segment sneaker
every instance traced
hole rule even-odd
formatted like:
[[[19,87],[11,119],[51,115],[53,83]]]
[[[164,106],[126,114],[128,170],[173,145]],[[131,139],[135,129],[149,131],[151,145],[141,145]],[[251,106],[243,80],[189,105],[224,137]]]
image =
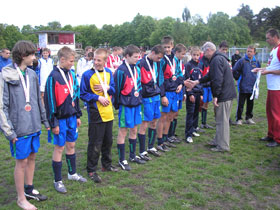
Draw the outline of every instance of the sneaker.
[[[145,150],[143,153],[139,154],[139,156],[142,160],[147,161],[153,160],[152,159]]]
[[[174,143],[181,143],[183,141],[181,139],[175,136],[170,136],[172,137],[168,137],[174,140]]]
[[[195,132],[200,133],[202,133],[206,131],[204,130],[199,127],[197,127],[196,129],[195,127]]]
[[[163,149],[162,145],[159,145],[155,148],[158,150],[163,152],[167,152]]]
[[[217,145],[214,140],[212,140],[208,142],[207,145],[214,147],[218,146]]]
[[[201,127],[203,129],[214,129],[214,127],[207,124],[201,124],[200,128]]]
[[[108,166],[110,167],[102,167],[101,171],[102,169],[102,172],[108,172],[106,171],[110,172],[108,171],[113,172],[118,172],[119,171],[116,167],[112,166]]]
[[[82,176],[81,175],[76,173],[72,175],[71,176],[68,172],[68,180],[72,180],[82,182],[82,183],[87,182],[87,179]]]
[[[145,164],[146,162],[146,161],[141,159],[139,156],[135,156],[135,158],[129,158],[130,163],[131,162],[134,162],[138,164]]]
[[[44,201],[48,199],[47,196],[43,195],[40,194],[39,191],[38,191],[35,189],[33,189],[31,193],[28,193],[24,192],[24,194],[27,200],[33,199],[39,201]]]
[[[255,125],[256,124],[251,118],[247,120],[246,119],[246,123],[250,125]]]
[[[187,137],[186,142],[187,143],[193,143],[193,141],[192,137]]]
[[[165,144],[162,145],[163,150],[165,150],[167,152],[171,151],[171,148],[170,148]]]
[[[131,169],[127,161],[128,160],[122,160],[124,161],[119,161],[119,165],[123,170],[130,171]]]
[[[66,192],[67,194],[67,190],[62,181],[55,182],[54,180],[54,187],[57,192],[65,194]]]
[[[196,132],[194,132],[191,134],[195,137],[199,137],[201,135]]]
[[[168,140],[163,143],[163,144],[169,147],[171,147],[176,148],[177,146],[169,141]]]
[[[147,152],[157,157],[160,157],[161,155],[162,154],[158,151],[157,150],[157,149],[153,147],[153,148],[147,150]]]
[[[88,177],[93,181],[96,183],[101,183],[102,181],[101,177],[95,172],[90,172],[89,174],[88,172]]]
[[[237,120],[235,124],[236,125],[242,125],[242,120]]]

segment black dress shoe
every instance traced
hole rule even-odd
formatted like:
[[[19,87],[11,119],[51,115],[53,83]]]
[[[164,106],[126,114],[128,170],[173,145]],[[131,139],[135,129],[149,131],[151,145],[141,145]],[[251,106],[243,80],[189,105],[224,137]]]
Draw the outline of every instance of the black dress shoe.
[[[280,144],[274,141],[275,142],[271,142],[266,145],[268,147],[276,147],[280,145]]]
[[[267,137],[260,138],[260,141],[273,141],[273,138],[266,136]]]

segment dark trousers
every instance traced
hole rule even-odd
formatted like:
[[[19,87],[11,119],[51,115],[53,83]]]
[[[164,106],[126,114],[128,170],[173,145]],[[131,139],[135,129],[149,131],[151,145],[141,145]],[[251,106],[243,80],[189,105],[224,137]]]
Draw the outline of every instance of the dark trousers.
[[[106,168],[110,167],[112,162],[111,151],[112,144],[113,140],[112,137],[113,121],[108,121],[110,122],[96,123],[89,123],[89,127],[88,134],[89,138],[87,156],[87,171],[88,173],[96,171],[100,154],[101,151],[101,155],[102,153],[101,162],[103,167]]]
[[[238,105],[237,109],[236,120],[240,120],[242,119],[242,115],[245,102],[245,100],[247,104],[246,113],[246,120],[253,118],[253,112],[254,100],[250,100],[250,98],[252,94],[250,93],[239,93],[238,100]]]
[[[185,133],[185,137],[192,137],[192,133],[194,132],[194,129],[198,127],[199,108],[200,104],[200,94],[194,94],[195,99],[195,103],[192,103],[189,98],[189,96],[187,96],[186,103],[186,109],[187,113],[186,118]]]

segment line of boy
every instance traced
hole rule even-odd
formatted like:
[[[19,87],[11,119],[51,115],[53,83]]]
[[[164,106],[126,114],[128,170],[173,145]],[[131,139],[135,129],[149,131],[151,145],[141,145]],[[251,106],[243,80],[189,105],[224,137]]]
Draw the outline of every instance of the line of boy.
[[[157,121],[160,117],[160,101],[161,91],[160,87],[163,83],[163,77],[161,74],[160,61],[164,54],[164,50],[161,45],[157,45],[152,48],[150,53],[138,61],[140,54],[140,49],[134,45],[128,45],[124,52],[124,56],[125,58],[122,65],[117,70],[114,75],[114,78],[116,86],[116,91],[114,103],[115,108],[119,110],[119,128],[117,144],[119,159],[119,166],[124,170],[130,171],[131,169],[125,157],[125,139],[129,128],[129,161],[139,164],[143,164],[152,159],[147,152],[158,157],[160,154],[154,146],[156,135],[156,125]],[[146,152],[146,131],[148,127],[149,144]],[[136,148],[137,136],[139,141],[139,156],[136,155]],[[137,135],[137,126],[140,125],[140,127]]]
[[[39,191],[34,188],[33,181],[35,166],[36,153],[38,152],[40,145],[41,124],[42,122],[49,131],[50,127],[47,119],[44,107],[41,100],[40,89],[37,74],[26,66],[32,66],[35,55],[36,49],[31,41],[18,41],[15,45],[12,51],[12,63],[3,68],[0,78],[0,127],[6,137],[9,141],[11,154],[16,160],[16,164],[14,172],[14,176],[17,195],[17,204],[20,208],[25,209],[36,210],[37,208],[26,199],[34,199],[38,201],[42,201],[47,200],[47,196],[40,194]]]
[[[163,152],[169,151],[171,147],[176,147],[175,143],[179,143],[182,141],[175,137],[175,132],[177,123],[175,122],[172,133],[173,138],[168,138],[168,133],[170,126],[171,122],[175,119],[179,108],[182,108],[178,105],[180,105],[182,98],[178,97],[178,96],[183,88],[183,72],[184,66],[182,60],[186,53],[186,47],[182,44],[177,44],[172,52],[174,46],[174,42],[173,38],[169,36],[165,36],[162,40],[162,44],[165,50],[165,54],[161,62],[164,79],[164,83],[162,87],[161,108],[161,117],[158,123],[157,129],[157,133],[158,143],[157,149]]]

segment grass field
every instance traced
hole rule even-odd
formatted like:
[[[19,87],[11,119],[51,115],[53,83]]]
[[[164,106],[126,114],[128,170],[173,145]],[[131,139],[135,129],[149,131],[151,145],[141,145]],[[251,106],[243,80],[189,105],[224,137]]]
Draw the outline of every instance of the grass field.
[[[266,135],[267,127],[265,110],[266,90],[265,79],[262,77],[260,97],[255,101],[254,120],[258,123],[252,126],[246,125],[231,127],[231,151],[227,153],[212,153],[206,143],[213,138],[215,131],[209,130],[200,137],[196,137],[193,144],[182,143],[161,157],[155,158],[144,165],[137,165],[131,164],[132,172],[121,171],[117,173],[98,172],[104,181],[100,184],[95,184],[90,181],[84,184],[73,182],[67,180],[67,171],[65,156],[63,158],[63,179],[68,191],[65,195],[57,193],[53,187],[53,175],[51,165],[53,146],[47,143],[45,129],[41,137],[41,147],[37,156],[34,186],[50,198],[46,201],[40,203],[32,201],[39,209],[171,209],[280,209],[280,178],[279,157],[280,147],[274,148],[267,148],[264,143],[257,139]],[[1,135],[0,147],[1,159],[0,172],[0,209],[17,209],[16,200],[16,194],[13,176],[15,161],[10,155],[8,141]],[[87,126],[87,114],[83,109],[82,126],[79,130],[79,138],[77,142],[77,171],[86,177]],[[185,112],[185,106],[179,117],[177,132],[179,137],[184,138]],[[113,164],[117,165],[118,159],[116,145],[117,129],[117,119],[116,117],[113,130],[114,142],[112,150],[113,158]],[[213,108],[211,104],[208,114],[208,122],[214,125]],[[234,119],[236,104],[236,99],[230,118]],[[126,156],[128,158],[128,146]]]

